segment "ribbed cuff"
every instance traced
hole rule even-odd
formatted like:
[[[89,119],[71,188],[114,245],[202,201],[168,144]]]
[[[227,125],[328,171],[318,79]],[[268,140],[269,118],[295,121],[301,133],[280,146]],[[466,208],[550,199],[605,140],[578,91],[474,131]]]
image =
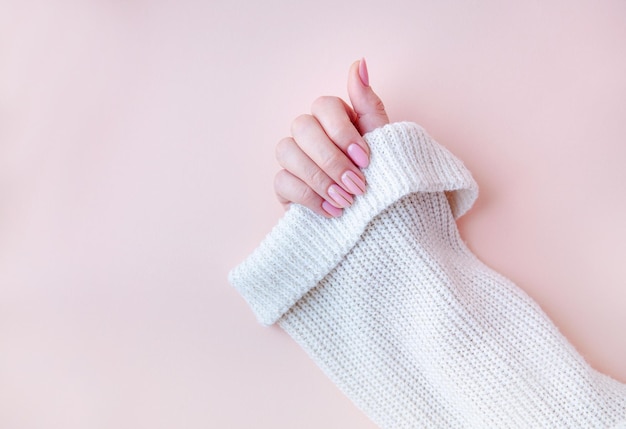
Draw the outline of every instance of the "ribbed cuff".
[[[229,273],[229,282],[241,293],[252,309],[261,324],[270,325],[276,322],[283,314],[332,270],[356,243],[370,221],[387,207],[406,195],[416,192],[446,192],[453,214],[457,219],[469,209],[477,197],[478,189],[471,175],[464,165],[448,151],[437,143],[416,123],[400,122],[381,127],[363,136],[372,150],[370,164],[364,171],[368,188],[365,194],[357,198],[351,207],[344,209],[343,215],[338,218],[327,219],[299,205],[293,205],[249,257]]]

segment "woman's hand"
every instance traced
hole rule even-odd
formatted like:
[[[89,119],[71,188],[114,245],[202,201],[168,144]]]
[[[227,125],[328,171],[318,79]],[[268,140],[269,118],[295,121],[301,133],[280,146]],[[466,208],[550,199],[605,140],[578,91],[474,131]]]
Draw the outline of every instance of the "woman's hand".
[[[286,208],[291,203],[298,203],[325,217],[336,217],[341,215],[342,209],[351,205],[354,197],[363,194],[366,188],[364,176],[360,170],[369,164],[369,148],[362,135],[389,122],[383,103],[370,87],[365,59],[352,63],[348,78],[348,92],[352,107],[338,97],[324,96],[315,100],[311,108],[311,114],[300,115],[292,122],[291,131],[292,136],[280,140],[276,146],[276,157],[282,169],[275,176],[274,186],[277,197]]]

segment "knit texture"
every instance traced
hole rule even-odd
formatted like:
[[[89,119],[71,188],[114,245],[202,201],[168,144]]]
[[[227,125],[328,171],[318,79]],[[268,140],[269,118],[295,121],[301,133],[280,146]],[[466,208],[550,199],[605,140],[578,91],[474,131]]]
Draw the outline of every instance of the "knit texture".
[[[263,325],[278,322],[307,352],[344,393],[382,428],[529,427],[564,428],[626,427],[626,386],[590,368],[542,311],[520,288],[482,263],[467,248],[460,237],[454,220],[468,210],[477,196],[477,186],[464,165],[413,123],[398,123],[379,128],[365,136],[372,152],[370,166],[364,170],[369,188],[339,219],[325,219],[300,206],[292,206],[257,249],[229,275],[231,283],[239,290]]]

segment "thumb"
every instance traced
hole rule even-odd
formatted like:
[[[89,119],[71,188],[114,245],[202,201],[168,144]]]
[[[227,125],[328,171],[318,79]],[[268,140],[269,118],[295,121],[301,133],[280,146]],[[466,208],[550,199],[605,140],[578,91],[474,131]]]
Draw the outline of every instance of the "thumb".
[[[377,128],[390,123],[382,101],[369,85],[369,77],[366,63],[364,58],[353,63],[349,71],[348,82],[348,94],[357,117],[355,124],[357,128],[362,135]]]

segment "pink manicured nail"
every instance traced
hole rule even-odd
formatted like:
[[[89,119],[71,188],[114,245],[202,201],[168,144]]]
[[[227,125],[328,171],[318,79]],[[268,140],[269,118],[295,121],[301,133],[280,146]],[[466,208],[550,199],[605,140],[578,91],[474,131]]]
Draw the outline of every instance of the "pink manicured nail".
[[[365,58],[360,59],[359,68],[359,75],[362,82],[365,87],[369,86],[369,78],[368,71],[366,63]]]
[[[323,201],[322,206],[323,209],[333,217],[337,217],[341,215],[343,210],[336,207],[335,207],[327,201]]]
[[[350,192],[351,192],[355,195],[362,195],[365,191],[365,184],[361,178],[356,175],[353,171],[348,170],[341,176],[342,182]]]
[[[369,164],[369,160],[367,155],[363,148],[359,144],[354,143],[347,147],[347,151],[349,156],[355,164],[361,168],[366,168]]]
[[[341,208],[350,206],[353,202],[353,197],[335,183],[328,188],[328,194],[337,205]]]

